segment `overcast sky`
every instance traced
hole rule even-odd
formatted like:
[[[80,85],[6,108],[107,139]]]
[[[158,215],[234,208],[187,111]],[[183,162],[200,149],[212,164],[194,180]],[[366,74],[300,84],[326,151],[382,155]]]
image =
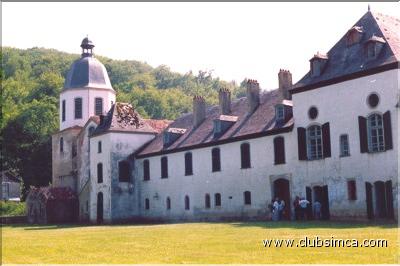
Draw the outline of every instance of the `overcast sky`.
[[[366,11],[369,3],[16,3],[2,2],[2,45],[22,48],[41,47],[52,48],[71,53],[80,53],[80,42],[88,34],[96,46],[94,51],[97,54],[115,59],[132,59],[146,62],[153,66],[163,64],[167,65],[174,71],[184,73],[190,70],[213,70],[216,75],[227,81],[234,80],[240,82],[246,77],[258,80],[262,88],[269,89],[277,87],[277,74],[280,68],[289,69],[293,74],[294,81],[298,80],[308,71],[310,58],[318,51],[327,52]],[[371,3],[371,10],[389,15],[400,16],[400,3]]]

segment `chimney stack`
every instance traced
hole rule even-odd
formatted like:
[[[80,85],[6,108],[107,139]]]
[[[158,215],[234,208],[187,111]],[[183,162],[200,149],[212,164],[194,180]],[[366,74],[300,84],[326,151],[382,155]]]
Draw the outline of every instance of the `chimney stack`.
[[[289,70],[285,70],[281,69],[280,70],[278,74],[279,84],[279,91],[283,97],[283,98],[287,100],[291,100],[291,97],[290,90],[292,87],[292,75]]]
[[[260,93],[259,82],[258,84],[257,80],[253,80],[249,79],[247,82],[247,89],[246,91],[247,99],[249,107],[249,113],[253,113],[257,108],[259,106],[260,100]]]
[[[201,96],[194,96],[193,99],[193,124],[194,128],[198,127],[203,121],[205,119],[206,113],[206,106],[204,98]]]
[[[219,91],[219,103],[221,110],[221,114],[224,115],[229,115],[231,112],[231,93],[229,89],[225,88],[221,88]]]

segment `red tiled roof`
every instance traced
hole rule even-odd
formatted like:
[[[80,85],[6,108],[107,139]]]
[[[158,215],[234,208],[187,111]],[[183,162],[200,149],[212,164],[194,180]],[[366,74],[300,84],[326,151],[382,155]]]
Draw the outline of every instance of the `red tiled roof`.
[[[166,120],[148,119],[142,119],[148,124],[158,133],[162,132],[162,131],[170,125],[173,121],[171,120]]]
[[[283,129],[290,130],[293,124],[293,119],[291,119],[282,126],[275,125],[275,105],[282,102],[283,98],[278,90],[271,91],[260,93],[260,105],[252,114],[248,115],[248,102],[246,97],[241,98],[233,102],[231,108],[232,111],[230,115],[238,117],[237,122],[232,125],[224,134],[216,139],[213,135],[213,120],[219,118],[221,114],[220,105],[207,108],[205,120],[196,128],[193,128],[193,113],[184,115],[172,122],[168,127],[186,129],[185,133],[177,139],[174,143],[167,147],[164,147],[162,134],[158,134],[155,139],[151,142],[136,155],[140,157],[162,153],[172,152],[184,149],[194,148],[199,146],[210,145],[215,145],[219,143],[232,141],[249,137],[255,134],[269,134]]]

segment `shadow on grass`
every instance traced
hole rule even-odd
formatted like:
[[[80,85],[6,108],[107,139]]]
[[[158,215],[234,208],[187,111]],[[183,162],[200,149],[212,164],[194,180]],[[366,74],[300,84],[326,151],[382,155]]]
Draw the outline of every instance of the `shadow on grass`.
[[[376,227],[388,229],[395,228],[399,228],[398,224],[394,221],[381,221],[359,222],[324,221],[284,221],[274,222],[269,220],[267,221],[239,221],[213,222],[159,222],[161,221],[153,222],[145,222],[127,223],[105,224],[57,224],[45,225],[23,224],[14,224],[2,225],[3,227],[22,228],[25,230],[44,230],[65,229],[106,226],[104,227],[131,226],[145,226],[147,227],[161,225],[194,224],[192,223],[201,224],[224,224],[231,225],[235,227],[258,227],[268,229],[280,229],[284,228],[297,229],[330,229],[328,228],[337,229],[344,229],[359,228]]]

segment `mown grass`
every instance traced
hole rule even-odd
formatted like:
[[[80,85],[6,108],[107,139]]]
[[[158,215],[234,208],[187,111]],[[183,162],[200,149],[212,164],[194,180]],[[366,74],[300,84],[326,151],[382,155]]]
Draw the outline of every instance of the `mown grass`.
[[[275,223],[268,222],[239,222],[235,223],[198,223],[147,225],[83,226],[6,226],[2,228],[2,255],[3,263],[182,263],[357,263],[363,264],[380,263],[397,263],[399,258],[398,233],[397,225],[350,224],[326,222],[300,223],[286,222]],[[268,238],[288,239],[293,238],[298,240],[307,236],[311,238],[317,236],[321,238],[366,239],[386,239],[388,243],[388,248],[334,248],[330,247],[308,248],[285,247],[277,248],[267,248],[263,246],[262,240]]]
[[[26,206],[24,202],[20,202],[4,201],[0,201],[0,216],[14,216],[25,215]]]

